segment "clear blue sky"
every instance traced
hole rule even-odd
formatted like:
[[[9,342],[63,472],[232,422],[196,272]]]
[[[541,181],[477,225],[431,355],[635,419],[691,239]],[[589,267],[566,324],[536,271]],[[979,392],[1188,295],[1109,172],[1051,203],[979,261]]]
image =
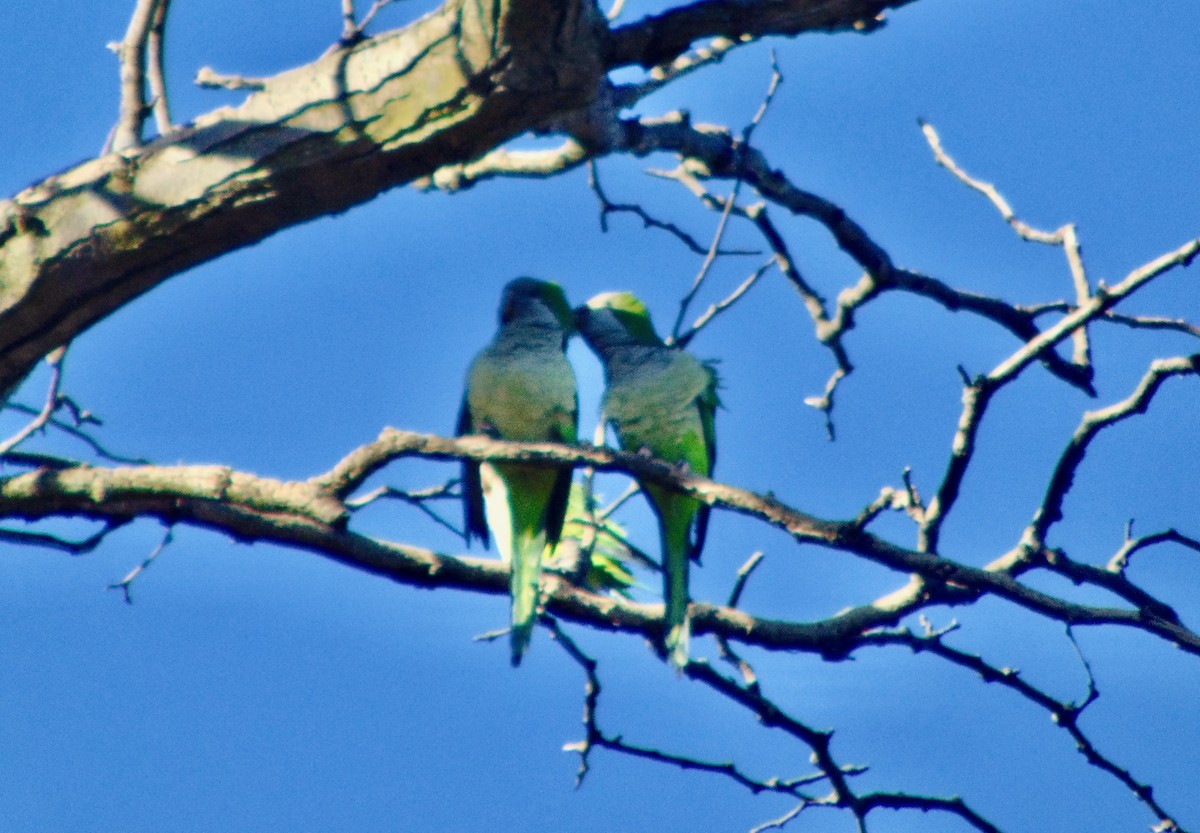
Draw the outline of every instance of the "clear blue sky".
[[[471,637],[505,624],[506,600],[400,587],[310,556],[185,529],[135,586],[132,608],[105,591],[157,545],[163,529],[144,522],[117,532],[97,553],[79,559],[2,545],[0,609],[0,829],[7,831],[395,831],[400,830],[741,831],[788,810],[790,799],[752,796],[729,781],[598,753],[583,789],[571,789],[577,760],[560,747],[580,737],[581,673],[541,632],[520,671],[510,670],[504,643],[476,644]],[[162,462],[219,463],[285,479],[313,476],[386,426],[452,433],[467,362],[491,336],[499,287],[518,273],[557,279],[577,303],[606,288],[638,291],[665,324],[699,264],[672,240],[621,217],[602,235],[584,174],[539,183],[499,181],[453,197],[398,190],[336,218],[315,221],[177,277],[79,338],[68,357],[68,392],[107,421],[98,436],[112,449]],[[841,204],[901,263],[972,290],[1033,303],[1071,294],[1060,253],[1017,241],[989,206],[933,165],[915,119],[928,118],[966,169],[998,184],[1025,221],[1046,228],[1077,222],[1092,276],[1109,281],[1200,233],[1200,131],[1196,131],[1200,5],[1048,2],[919,0],[874,36],[812,36],[773,43],[786,81],[755,142],[799,185]],[[1016,346],[1002,331],[910,298],[887,298],[864,313],[848,344],[859,369],[839,393],[836,444],[802,399],[819,391],[831,369],[793,292],[775,274],[692,344],[695,353],[722,361],[719,480],[775,494],[814,515],[852,517],[908,466],[926,493],[939,479],[960,403],[957,365],[983,373]],[[840,760],[872,766],[864,785],[962,796],[1006,830],[1144,831],[1154,820],[1110,778],[1087,766],[1042,712],[959,671],[896,650],[833,665],[807,657],[756,657],[770,694],[812,726],[835,727]],[[104,44],[122,37],[133,0],[58,8],[18,2],[0,19],[5,125],[0,131],[0,193],[7,194],[98,152],[116,115],[116,63]],[[1102,694],[1084,726],[1186,823],[1200,825],[1199,663],[1143,636],[1082,633]],[[1200,535],[1195,426],[1200,384],[1172,380],[1150,416],[1117,429],[1095,446],[1054,543],[1097,563],[1115,551],[1131,516],[1142,533],[1172,525]],[[582,645],[601,660],[603,726],[639,743],[741,764],[760,777],[806,774],[807,756],[697,686],[676,679],[637,639],[579,632]],[[943,550],[980,565],[1012,545],[1039,499],[1046,472],[1089,402],[1037,369],[1000,399]],[[177,0],[169,25],[169,77],[177,121],[239,98],[192,88],[196,68],[263,76],[313,60],[339,33],[337,0],[300,0],[286,5]],[[814,620],[897,587],[904,579],[839,556],[803,548],[734,516],[717,514],[693,595],[721,601],[736,570],[755,548],[768,555],[744,602],[754,612]],[[963,621],[956,643],[1023,673],[1061,698],[1082,697],[1086,678],[1058,626],[989,602],[977,611],[938,611],[936,624]],[[749,48],[642,105],[647,115],[685,106],[696,120],[740,126],[755,112],[770,75],[766,47]],[[1097,339],[1100,405],[1125,397],[1151,358],[1197,350],[1183,338],[1108,332]],[[610,197],[642,202],[706,240],[716,222],[677,188],[639,173],[651,161],[601,163]],[[1134,576],[1199,622],[1200,572],[1194,553],[1159,551]],[[802,269],[830,297],[858,274],[813,225],[780,218]],[[460,553],[463,545],[413,511],[394,505],[375,507],[355,523],[381,536]],[[1193,266],[1139,295],[1128,311],[1197,318],[1200,275]],[[601,376],[593,359],[575,345],[585,434],[593,426]],[[946,816],[873,815],[873,831],[962,831]],[[402,463],[382,478],[398,486],[428,486],[454,473],[445,465]],[[717,300],[753,267],[750,260],[721,264],[702,302]],[[849,817],[814,813],[788,830],[851,831]],[[646,510],[632,506],[630,529],[652,548]],[[397,27],[424,5],[398,4],[380,22]],[[39,403],[45,379],[39,373],[22,398]],[[902,521],[881,527],[911,544]],[[43,447],[83,453],[56,439]]]

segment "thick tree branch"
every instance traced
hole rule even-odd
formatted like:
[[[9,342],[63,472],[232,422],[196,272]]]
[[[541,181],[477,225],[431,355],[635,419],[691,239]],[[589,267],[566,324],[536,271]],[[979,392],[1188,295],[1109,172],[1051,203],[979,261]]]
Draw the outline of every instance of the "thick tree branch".
[[[883,11],[906,5],[913,0],[772,0],[768,2],[737,2],[733,0],[699,0],[615,29],[608,48],[607,65],[612,68],[634,64],[649,68],[670,62],[687,51],[692,43],[703,38],[719,36],[735,40],[747,35],[753,38],[774,35],[793,36],[804,32],[871,31],[883,24]]]
[[[1189,653],[1200,654],[1200,636],[1161,610],[1143,608],[1132,610],[1078,604],[1028,587],[1015,578],[1030,567],[1026,560],[999,559],[987,569],[900,547],[864,531],[859,523],[821,520],[785,505],[776,499],[715,482],[641,455],[596,448],[501,442],[478,436],[451,438],[385,429],[378,440],[352,452],[329,472],[306,482],[282,482],[212,466],[153,467],[104,469],[86,466],[29,472],[0,480],[0,517],[36,518],[80,516],[116,522],[146,516],[221,530],[241,540],[270,542],[303,549],[404,583],[506,593],[507,567],[500,562],[439,554],[419,547],[383,542],[346,530],[349,511],[342,501],[369,476],[390,462],[410,456],[446,460],[553,462],[588,465],[598,470],[620,471],[672,487],[708,503],[748,515],[786,531],[799,542],[819,545],[862,558],[900,573],[920,575],[922,582],[874,603],[849,610],[821,622],[801,623],[758,618],[744,611],[697,602],[691,607],[694,633],[714,632],[732,640],[764,647],[816,652],[831,658],[844,657],[860,634],[871,628],[897,624],[900,617],[929,604],[964,604],[990,593],[1048,618],[1076,625],[1122,625],[1170,641]],[[560,577],[546,578],[547,611],[567,619],[654,636],[661,630],[661,605],[640,605],[583,591]]]
[[[139,149],[133,116],[122,116],[128,150],[89,162],[36,184],[0,206],[0,394],[8,394],[41,357],[115,309],[173,274],[313,217],[340,211],[451,163],[471,160],[558,114],[577,111],[591,100],[603,70],[599,57],[602,26],[591,4],[536,0],[493,0],[479,4],[455,0],[406,28],[325,55],[312,64],[271,78],[240,107],[217,110]],[[127,97],[129,108],[144,108],[144,100]],[[152,19],[153,3],[146,3],[146,21]]]

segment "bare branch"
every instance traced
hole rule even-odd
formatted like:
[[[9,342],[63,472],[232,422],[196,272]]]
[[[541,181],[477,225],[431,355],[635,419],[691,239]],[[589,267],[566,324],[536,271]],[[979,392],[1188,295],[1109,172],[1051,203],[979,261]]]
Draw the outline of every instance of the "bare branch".
[[[1170,318],[1154,316],[1130,315],[1109,310],[1096,319],[1097,323],[1103,322],[1119,324],[1134,329],[1172,331],[1200,338],[1200,327],[1182,318]],[[1023,311],[1035,317],[1051,313],[1067,313],[1076,308],[1062,300],[1018,307]]]
[[[1052,474],[1042,501],[1025,533],[1026,540],[1033,546],[1042,546],[1051,526],[1063,517],[1062,505],[1074,481],[1076,474],[1093,439],[1104,429],[1119,423],[1136,414],[1144,414],[1162,384],[1170,377],[1200,374],[1200,353],[1189,356],[1154,360],[1132,394],[1122,401],[1102,409],[1086,412],[1062,454]]]
[[[342,0],[342,32],[340,40],[340,46],[353,46],[366,37],[365,29],[373,20],[380,10],[391,4],[395,0],[375,0],[361,21],[355,22],[354,0]]]
[[[1174,543],[1200,553],[1200,539],[1184,535],[1174,529],[1170,529],[1135,539],[1131,537],[1133,523],[1129,524],[1126,535],[1126,539],[1122,546],[1106,565],[1109,572],[1122,573],[1127,569],[1129,562],[1133,555],[1142,550],[1162,543]]]
[[[20,545],[52,549],[75,556],[88,554],[93,551],[103,542],[110,532],[127,522],[115,518],[106,521],[100,530],[84,539],[76,541],[45,533],[0,528],[0,540]]]
[[[577,140],[570,137],[556,148],[544,150],[509,150],[498,148],[487,153],[477,160],[465,163],[443,166],[429,176],[414,181],[413,187],[423,190],[438,190],[452,192],[464,190],[484,181],[499,177],[545,178],[569,171],[589,161],[594,155]]]
[[[608,215],[612,213],[632,213],[641,220],[644,228],[657,228],[668,232],[678,239],[690,250],[696,254],[705,255],[707,250],[695,238],[672,223],[658,220],[643,209],[640,205],[628,203],[614,203],[609,200],[600,183],[597,162],[593,159],[588,162],[589,179],[588,183],[600,203],[600,227],[603,232],[608,232]],[[758,254],[757,250],[726,249],[718,252],[723,255],[741,255]]]
[[[144,121],[150,111],[145,100],[148,43],[152,32],[156,31],[154,52],[160,65],[150,71],[159,77],[154,83],[162,85],[161,56],[161,36],[168,0],[138,0],[124,38],[120,43],[110,44],[110,48],[117,54],[120,65],[120,99],[119,118],[111,142],[111,149],[118,152],[141,146]],[[165,112],[165,88],[163,112]]]
[[[341,6],[342,26],[341,41],[348,44],[357,35],[360,37],[361,33],[357,26],[354,5],[354,0],[342,0]]]
[[[744,36],[738,39],[723,37],[712,38],[706,45],[691,50],[675,58],[668,63],[654,67],[649,70],[647,80],[638,83],[619,86],[615,88],[615,98],[622,109],[631,107],[641,100],[685,76],[698,70],[721,62],[725,55],[737,47],[753,39]]]
[[[174,526],[168,525],[160,542],[143,561],[118,582],[113,583],[108,586],[109,590],[121,590],[126,604],[132,604],[131,590],[133,582],[146,570],[150,567],[157,558],[173,540]]]
[[[1099,697],[1090,668],[1069,627],[1066,634],[1075,648],[1086,674],[1087,686],[1085,697],[1077,704],[1060,701],[1025,680],[1016,669],[991,665],[979,656],[950,647],[943,640],[944,632],[920,636],[905,628],[871,633],[862,638],[862,645],[903,645],[914,653],[929,652],[955,665],[974,672],[986,683],[997,683],[1049,713],[1055,723],[1069,734],[1076,748],[1089,764],[1113,776],[1162,821],[1174,824],[1171,816],[1153,797],[1152,790],[1145,784],[1138,782],[1128,771],[1100,752],[1079,726],[1079,721],[1085,709]],[[1183,830],[1176,826],[1164,829]]]
[[[1040,333],[1031,314],[999,299],[958,290],[934,278],[894,266],[887,252],[837,205],[795,186],[756,149],[746,147],[725,129],[709,125],[692,125],[686,114],[676,113],[660,119],[647,119],[625,124],[623,149],[638,156],[657,151],[673,151],[683,158],[681,166],[663,176],[679,181],[711,209],[725,211],[725,202],[713,196],[700,183],[700,179],[729,178],[747,182],[766,198],[795,214],[811,218],[828,229],[838,246],[861,266],[865,273],[858,283],[838,294],[836,313],[827,315],[820,297],[798,277],[779,235],[764,234],[780,258],[781,267],[799,290],[818,329],[818,339],[839,351],[838,336],[853,328],[855,311],[885,291],[901,290],[926,297],[951,311],[965,310],[987,318],[1027,343]],[[1052,351],[1044,350],[1037,356],[1054,375],[1091,394],[1091,369],[1069,364]],[[838,370],[830,380],[825,397],[813,399],[812,404],[828,412],[836,385],[852,369],[847,358],[840,355]],[[754,218],[763,232],[771,226]]]
[[[736,203],[740,190],[741,181],[737,180],[734,185],[732,193],[726,200],[710,245],[700,268],[689,289],[682,297],[679,303],[679,309],[671,329],[671,336],[665,341],[669,345],[676,343],[680,335],[680,330],[688,308],[695,297],[715,261],[720,247],[720,243],[724,236],[730,215]]]
[[[1026,367],[1080,327],[1085,325],[1157,277],[1176,267],[1189,265],[1200,249],[1200,239],[1196,239],[1136,269],[1114,287],[1099,286],[1090,300],[1031,340],[986,375],[973,381],[964,388],[963,405],[953,443],[951,459],[938,492],[930,502],[922,530],[921,550],[936,551],[940,526],[956,499],[974,450],[976,436],[991,398],[1001,387],[1014,379]]]
[[[46,425],[64,433],[84,443],[98,458],[116,463],[134,465],[147,465],[151,462],[145,458],[124,456],[110,451],[87,432],[73,425],[51,417]],[[33,415],[40,413],[38,410],[21,403],[10,402],[6,404],[5,408]],[[85,422],[98,422],[88,413]],[[4,458],[13,460],[14,454],[10,451]],[[60,405],[64,405],[66,401],[60,393],[59,400]]]
[[[703,38],[721,36],[736,40],[748,35],[753,39],[768,35],[794,36],[803,32],[872,31],[883,25],[883,11],[907,5],[912,0],[838,0],[816,4],[799,0],[793,0],[765,5],[718,1],[686,4],[613,30],[607,52],[609,69],[635,64],[648,68],[669,62],[687,51],[692,43]]]
[[[200,67],[193,82],[203,88],[216,89],[255,91],[263,90],[266,86],[267,78],[253,78],[234,75],[227,75],[218,73],[210,67]]]
[[[164,30],[170,0],[159,0],[154,10],[147,36],[147,78],[151,99],[151,109],[155,118],[156,129],[159,135],[166,135],[172,128],[164,71],[165,49]]]
[[[60,389],[62,378],[62,367],[66,349],[64,346],[56,350],[47,357],[47,363],[51,369],[51,377],[46,398],[43,406],[32,421],[11,437],[4,441],[0,442],[0,457],[2,457],[34,433],[43,429],[50,421],[52,416],[60,404]]]
[[[758,683],[758,678],[752,667],[745,659],[732,649],[728,641],[720,634],[715,635],[721,657],[735,667],[741,675],[744,684],[752,689],[757,689]],[[763,561],[764,555],[762,551],[755,551],[737,573],[737,577],[726,605],[732,608],[737,608],[742,593],[750,576]]]
[[[1052,233],[1036,229],[1017,218],[1010,205],[993,185],[971,177],[946,153],[934,128],[922,119],[919,124],[934,154],[935,160],[949,171],[962,183],[985,196],[995,207],[1003,219],[1017,234],[1021,239],[1062,248],[1066,257],[1075,292],[1077,308],[1087,302],[1091,295],[1090,286],[1082,259],[1076,228],[1073,224],[1066,224]],[[1091,363],[1089,340],[1086,327],[1081,327],[1073,332],[1075,347],[1073,362],[1080,367],[1090,367]]]
[[[1014,377],[1026,366],[1078,328],[1101,316],[1118,303],[1158,277],[1175,268],[1189,266],[1200,250],[1200,239],[1192,239],[1178,248],[1159,257],[1134,270],[1114,287],[1099,286],[1089,301],[1044,331],[990,372],[989,377],[997,383],[1003,383]]]
[[[442,485],[416,491],[402,490],[391,486],[383,485],[360,497],[346,500],[345,505],[350,511],[357,511],[381,499],[396,499],[415,507],[439,525],[465,540],[467,535],[464,530],[446,519],[428,506],[428,502],[445,499],[461,500],[457,479]]]

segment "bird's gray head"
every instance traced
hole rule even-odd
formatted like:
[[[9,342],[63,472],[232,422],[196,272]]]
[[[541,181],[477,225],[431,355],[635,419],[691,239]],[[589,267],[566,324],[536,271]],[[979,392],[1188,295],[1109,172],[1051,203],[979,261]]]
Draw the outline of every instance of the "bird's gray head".
[[[529,277],[520,277],[509,282],[503,290],[499,315],[501,326],[512,323],[558,329],[568,337],[575,332],[574,320],[570,306],[562,289],[558,284]]]
[[[598,352],[620,346],[639,345],[662,347],[663,343],[655,332],[648,310],[642,301],[629,292],[608,292],[596,296],[575,311],[576,327],[591,347]]]

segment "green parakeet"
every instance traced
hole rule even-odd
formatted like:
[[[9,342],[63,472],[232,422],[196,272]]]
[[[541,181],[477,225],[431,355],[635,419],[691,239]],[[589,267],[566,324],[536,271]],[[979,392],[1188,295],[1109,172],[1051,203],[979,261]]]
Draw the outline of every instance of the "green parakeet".
[[[604,365],[607,387],[602,403],[602,418],[612,423],[622,448],[635,452],[648,451],[652,456],[709,477],[715,461],[714,417],[718,404],[716,371],[684,351],[667,347],[656,334],[644,303],[628,292],[599,294],[575,312],[577,328]],[[685,666],[688,656],[688,581],[689,559],[698,560],[706,535],[710,507],[695,499],[650,482],[642,482],[642,486],[660,522],[666,632],[665,645],[669,659],[678,668]]]
[[[457,433],[482,434],[505,440],[575,442],[577,435],[577,396],[575,375],[565,355],[566,343],[574,331],[571,307],[559,285],[530,278],[517,278],[503,288],[497,334],[471,363]],[[557,545],[564,523],[573,471],[570,466],[553,467],[512,463],[480,464],[467,461],[463,466],[465,525],[468,541],[474,535],[487,544],[489,529],[501,556],[510,562],[512,664],[517,666],[531,639],[536,615],[542,558]]]

